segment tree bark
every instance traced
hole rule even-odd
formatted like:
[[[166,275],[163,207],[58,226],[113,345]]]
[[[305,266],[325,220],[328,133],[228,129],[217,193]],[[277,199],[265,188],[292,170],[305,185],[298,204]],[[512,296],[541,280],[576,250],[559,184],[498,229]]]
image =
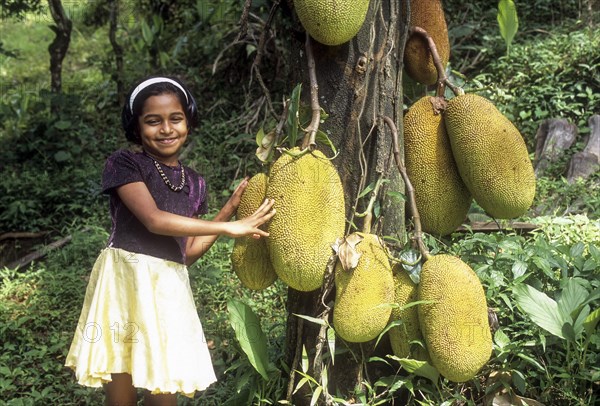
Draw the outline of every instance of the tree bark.
[[[379,207],[379,216],[371,229],[372,233],[405,241],[404,202],[386,196],[388,191],[404,192],[404,185],[394,165],[390,134],[380,117],[387,116],[393,120],[402,136],[403,125],[402,80],[403,49],[407,30],[403,21],[403,2],[372,0],[365,22],[356,37],[349,42],[335,47],[322,45],[312,40],[319,91],[319,101],[321,106],[330,116],[319,128],[327,133],[340,153],[332,162],[339,171],[345,194],[346,216],[348,223],[347,234],[357,231],[352,224],[361,229],[361,220],[355,214],[363,211],[367,205],[369,196],[359,199],[358,195],[370,184],[382,177],[389,180],[378,197]],[[292,314],[302,314],[317,318],[324,310],[319,291],[304,293],[288,289],[287,359],[292,368],[298,366],[293,364],[304,344],[310,359],[316,345],[323,337],[318,336],[320,330],[318,325],[305,321],[299,326],[300,319]],[[368,358],[373,343],[350,345],[351,350],[360,356],[358,362],[350,354],[335,360],[335,365],[328,365],[330,387],[333,393],[340,390],[347,396],[361,381],[365,370],[363,361]],[[291,65],[299,68],[295,73],[297,82],[303,82],[303,98],[308,99],[310,86],[304,43],[300,35],[291,39],[292,58]],[[293,405],[309,404],[310,398],[300,390],[293,398]],[[333,289],[322,302],[330,303],[334,297]],[[403,140],[401,136],[399,145],[403,150]],[[337,347],[342,348],[343,344],[338,341]]]
[[[55,24],[49,27],[55,32],[55,40],[49,45],[51,82],[51,90],[55,93],[60,93],[62,88],[62,62],[67,53],[70,42],[72,26],[72,22],[67,16],[60,0],[48,0],[49,8]]]
[[[123,49],[116,39],[116,34],[118,27],[117,23],[118,19],[118,10],[119,0],[109,0],[110,14],[110,19],[109,38],[115,57],[116,69],[112,75],[117,87],[117,100],[119,105],[122,106],[125,98],[123,64]]]

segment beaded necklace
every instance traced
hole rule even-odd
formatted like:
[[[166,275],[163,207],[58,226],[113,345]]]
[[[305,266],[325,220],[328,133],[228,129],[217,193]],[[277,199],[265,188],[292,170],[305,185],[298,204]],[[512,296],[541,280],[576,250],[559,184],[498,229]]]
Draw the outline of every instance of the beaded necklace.
[[[154,165],[158,171],[159,174],[164,182],[172,191],[177,192],[181,191],[184,188],[186,181],[185,171],[183,166],[179,160],[178,162],[181,169],[181,180],[179,186],[174,186],[168,178],[164,172],[160,163],[151,156],[144,151],[144,154],[153,160]]]

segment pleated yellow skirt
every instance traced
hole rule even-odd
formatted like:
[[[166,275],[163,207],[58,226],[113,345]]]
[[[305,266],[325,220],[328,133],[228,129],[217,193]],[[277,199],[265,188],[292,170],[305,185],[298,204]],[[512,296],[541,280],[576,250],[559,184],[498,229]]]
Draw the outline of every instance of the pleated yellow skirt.
[[[79,384],[92,387],[99,387],[104,383],[111,381],[111,373],[130,373],[134,387],[147,389],[154,393],[181,393],[190,397],[194,397],[194,392],[203,390],[216,380],[209,352],[190,288],[188,272],[185,265],[141,254],[132,253],[116,248],[106,248],[101,253],[92,270],[77,328],[65,364],[74,370]]]

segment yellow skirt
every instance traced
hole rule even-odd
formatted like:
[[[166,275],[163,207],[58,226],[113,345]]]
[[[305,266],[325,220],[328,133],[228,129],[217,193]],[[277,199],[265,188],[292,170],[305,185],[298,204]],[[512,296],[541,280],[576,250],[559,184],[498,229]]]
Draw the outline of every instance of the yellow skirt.
[[[104,383],[111,381],[111,373],[127,373],[132,376],[133,386],[147,389],[154,393],[181,393],[192,398],[195,391],[203,390],[216,380],[209,352],[190,288],[188,272],[184,265],[146,255],[133,253],[117,248],[106,248],[101,253],[92,270],[76,332],[66,359],[66,366],[74,369],[79,384],[92,387],[99,387]]]

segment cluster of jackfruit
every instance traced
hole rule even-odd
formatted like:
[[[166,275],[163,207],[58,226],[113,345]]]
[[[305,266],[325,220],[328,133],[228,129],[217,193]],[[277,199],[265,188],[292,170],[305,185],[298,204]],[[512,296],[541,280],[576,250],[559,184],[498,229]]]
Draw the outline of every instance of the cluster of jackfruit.
[[[238,218],[242,218],[254,212],[265,198],[275,199],[274,207],[278,214],[272,218],[267,226],[270,236],[266,239],[241,238],[236,241],[232,255],[233,268],[244,286],[254,289],[262,289],[270,285],[277,277],[294,289],[301,291],[311,291],[321,287],[328,260],[333,252],[331,245],[344,234],[345,218],[344,195],[340,178],[336,170],[327,158],[319,151],[300,155],[297,147],[277,159],[271,168],[269,177],[261,173],[251,178],[238,207]]]
[[[402,358],[409,357],[429,362],[447,379],[456,382],[463,382],[473,378],[489,359],[492,351],[492,341],[488,321],[487,305],[483,288],[477,276],[470,267],[458,258],[447,255],[436,255],[426,261],[421,271],[419,285],[414,284],[405,271],[400,266],[394,275],[395,281],[395,302],[401,307],[394,309],[391,320],[399,320],[403,322],[389,331],[389,338],[395,355]],[[410,345],[416,341],[424,341],[426,348]],[[407,304],[417,301],[424,301],[417,306],[405,308]]]
[[[295,0],[294,5],[296,12],[301,23],[307,32],[317,41],[323,44],[333,46],[342,44],[349,41],[357,34],[364,22],[369,5],[369,0]]]
[[[516,127],[488,100],[475,94],[466,94],[455,97],[448,102],[444,113],[438,115],[434,110],[434,97],[422,97],[409,110],[404,117],[405,135],[406,169],[413,185],[423,230],[436,235],[446,235],[455,230],[464,219],[471,203],[471,196],[487,213],[496,218],[513,218],[521,215],[531,206],[535,192],[535,177],[524,140]]]

